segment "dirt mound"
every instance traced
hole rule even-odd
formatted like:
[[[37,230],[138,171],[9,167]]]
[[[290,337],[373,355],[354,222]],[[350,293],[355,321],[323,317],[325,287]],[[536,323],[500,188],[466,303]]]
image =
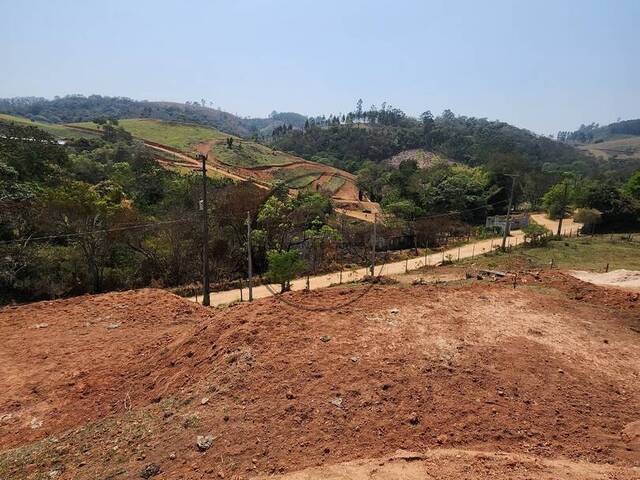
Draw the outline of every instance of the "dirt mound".
[[[208,310],[154,289],[1,309],[0,332],[4,340],[0,366],[0,409],[0,436],[3,448],[22,446],[0,454],[0,478],[32,478],[51,471],[60,478],[133,478],[143,471],[160,471],[158,478],[230,478],[290,472],[313,466],[384,456],[398,449],[422,452],[438,447],[476,449],[630,466],[640,464],[640,450],[626,428],[640,419],[640,337],[631,327],[638,327],[638,302],[561,274],[520,276],[518,289],[507,281],[446,286],[358,286],[285,294],[284,301],[272,298],[219,310]],[[197,437],[212,437],[206,450],[196,447]]]
[[[623,269],[619,269],[604,273],[584,271],[571,271],[570,274],[583,281],[599,285],[611,286],[636,290],[640,290],[640,271],[636,271]]]
[[[135,376],[152,370],[154,355],[158,349],[189,332],[188,327],[207,316],[205,311],[179,297],[160,290],[144,290],[79,297],[66,300],[41,302],[19,307],[6,307],[0,310],[0,337],[2,341],[0,352],[0,449],[23,444],[113,413],[118,413],[144,403],[156,394],[151,391],[137,388],[129,383]]]

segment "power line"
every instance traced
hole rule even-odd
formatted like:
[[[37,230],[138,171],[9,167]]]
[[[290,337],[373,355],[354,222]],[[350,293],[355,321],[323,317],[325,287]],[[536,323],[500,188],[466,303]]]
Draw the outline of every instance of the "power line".
[[[93,230],[93,231],[64,234],[51,235],[36,237],[24,237],[19,239],[0,241],[0,245],[20,243],[27,241],[53,240],[57,239],[83,237],[100,233],[108,233],[122,231],[150,228],[157,226],[190,222],[196,220],[192,218],[168,221],[150,222],[151,223],[124,226],[107,229]],[[411,220],[413,222],[421,220],[451,216],[483,209],[502,204],[507,203],[507,199],[494,203],[472,208],[448,212],[417,217]],[[216,215],[216,218],[228,220],[238,220],[238,217],[229,215]]]

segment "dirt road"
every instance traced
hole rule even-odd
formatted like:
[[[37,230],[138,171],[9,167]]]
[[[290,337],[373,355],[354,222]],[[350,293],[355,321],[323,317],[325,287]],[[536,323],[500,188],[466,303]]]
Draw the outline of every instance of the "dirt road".
[[[635,480],[640,473],[638,469],[585,462],[574,462],[564,459],[543,459],[534,456],[511,453],[450,449],[434,449],[421,453],[399,451],[393,455],[380,458],[364,459],[337,464],[310,468],[280,476],[260,476],[252,480],[398,480],[423,480],[427,479],[450,480],[468,479],[481,480],[507,479],[512,480],[547,480],[551,479],[574,480],[600,480],[604,479]]]
[[[441,264],[449,258],[453,260],[463,259],[485,254],[499,247],[502,242],[499,238],[479,241],[433,254],[396,262],[378,265],[375,270],[375,276],[384,276],[401,274],[427,266],[436,266]],[[309,282],[309,288],[313,290],[343,283],[359,281],[370,273],[369,268],[363,267],[355,269],[310,277]],[[235,289],[211,294],[211,305],[217,306],[241,300],[241,289]],[[253,295],[255,299],[268,297],[279,291],[279,285],[271,284],[267,286],[257,286],[253,288]],[[537,214],[530,216],[534,221],[545,226],[555,232],[557,228],[557,221],[547,219],[543,214]],[[524,233],[519,230],[511,231],[511,236],[507,238],[507,246],[512,246],[522,243],[524,239]],[[300,278],[291,282],[291,289],[296,292],[307,288],[307,278]],[[574,223],[571,219],[565,219],[563,223],[563,230],[567,235],[571,231],[575,231],[579,225]],[[248,299],[248,289],[242,289],[242,299]],[[202,296],[188,298],[192,301],[200,301]]]

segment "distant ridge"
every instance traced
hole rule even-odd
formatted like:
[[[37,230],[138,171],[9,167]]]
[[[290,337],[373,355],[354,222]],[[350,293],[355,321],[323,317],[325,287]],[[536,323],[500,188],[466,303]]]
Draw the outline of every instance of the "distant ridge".
[[[268,118],[243,118],[206,105],[207,101],[182,103],[161,101],[141,101],[123,97],[113,97],[97,95],[68,95],[50,100],[42,97],[20,97],[0,99],[0,113],[19,115],[36,121],[52,123],[69,123],[91,121],[100,117],[123,119],[124,118],[148,118],[160,120],[199,124],[216,128],[226,133],[244,137],[259,136],[268,136],[277,127],[285,125],[301,128],[306,120],[305,116],[291,112],[284,113],[272,112]]]

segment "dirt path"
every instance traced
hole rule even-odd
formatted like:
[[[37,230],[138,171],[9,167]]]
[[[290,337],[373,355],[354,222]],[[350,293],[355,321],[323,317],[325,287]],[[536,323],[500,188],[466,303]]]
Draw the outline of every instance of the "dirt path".
[[[193,158],[185,154],[179,153],[171,149],[152,144],[145,141],[145,146],[153,150],[169,154],[174,158],[179,159],[188,164],[200,169],[201,167],[200,163]],[[254,181],[231,172],[221,166],[209,161],[207,164],[207,169],[220,174],[220,175],[240,181]],[[259,183],[253,182],[260,188],[267,189],[269,188]]]
[[[385,276],[401,274],[427,266],[439,266],[450,257],[454,260],[469,258],[491,252],[500,246],[500,239],[489,239],[475,242],[459,247],[452,248],[441,252],[377,266],[375,272],[376,276]],[[313,290],[343,283],[359,281],[370,273],[368,267],[354,269],[311,277],[309,281],[309,288]],[[211,305],[222,305],[241,300],[241,289],[235,289],[211,294]],[[253,295],[255,299],[269,297],[280,290],[279,285],[272,284],[265,286],[257,286],[253,288]],[[507,239],[507,246],[514,246],[524,241],[524,232],[515,229]],[[557,222],[546,218],[543,214],[533,214],[531,218],[553,230],[557,229]],[[291,290],[298,291],[306,289],[307,283],[306,278],[299,278],[291,282]],[[575,231],[579,225],[566,218],[563,223],[563,230],[567,235],[571,230]],[[242,290],[242,299],[248,298],[248,288]],[[189,297],[190,301],[199,301],[202,297]],[[348,211],[339,210],[344,214]]]
[[[450,480],[468,479],[481,480],[505,479],[514,480],[600,480],[605,479],[636,480],[640,472],[637,468],[615,466],[584,462],[573,462],[569,460],[543,459],[535,456],[511,453],[452,449],[435,449],[422,453],[399,451],[395,455],[379,458],[359,460],[337,464],[310,468],[280,476],[257,476],[255,480],[273,479],[278,480],[391,480],[423,480],[427,479]]]
[[[606,273],[585,271],[570,271],[569,273],[580,280],[598,285],[627,289],[636,291],[640,291],[640,271],[620,269],[604,272]]]
[[[496,239],[489,239],[450,249],[430,255],[417,257],[410,259],[376,266],[375,275],[381,275],[385,276],[405,273],[407,271],[416,270],[425,266],[437,266],[447,259],[450,254],[453,260],[462,259],[485,254],[499,247],[500,241]],[[323,288],[338,284],[359,281],[370,273],[368,267],[360,268],[311,277],[309,283],[310,290]],[[211,305],[221,305],[240,300],[240,288],[228,291],[213,293],[211,299]],[[272,284],[267,286],[258,286],[253,288],[253,297],[257,299],[271,296],[275,292],[279,292],[279,285]],[[512,231],[512,236],[508,238],[507,246],[515,245],[523,241],[524,235],[522,231]],[[300,278],[291,282],[291,290],[298,291],[306,289],[306,278]],[[248,288],[242,290],[244,299],[248,298]],[[202,297],[190,297],[189,300],[195,301]]]
[[[545,214],[532,214],[531,217],[535,222],[546,227],[555,235],[557,232],[558,225],[558,221],[549,219]],[[578,229],[582,227],[582,224],[574,222],[572,218],[564,218],[562,226],[562,235],[568,235],[577,233]]]

